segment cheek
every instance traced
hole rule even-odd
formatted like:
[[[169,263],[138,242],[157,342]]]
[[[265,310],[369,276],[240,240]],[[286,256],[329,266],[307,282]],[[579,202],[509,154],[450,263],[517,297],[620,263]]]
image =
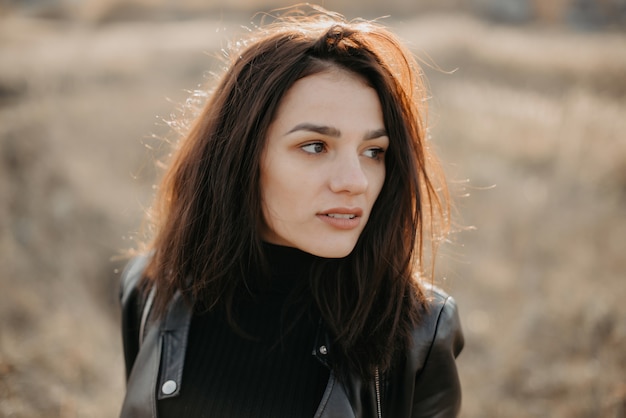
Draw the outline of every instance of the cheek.
[[[372,196],[373,200],[375,201],[381,193],[383,186],[385,182],[386,175],[386,171],[383,166],[380,170],[374,173],[373,177],[370,181]]]
[[[264,158],[262,161],[259,181],[260,195],[260,200],[264,224],[268,225],[270,222],[270,214],[272,205],[273,197],[273,191],[271,186],[273,183],[271,170],[269,169],[270,163]]]
[[[277,235],[276,228],[281,224],[277,221],[282,218],[281,210],[282,204],[279,194],[280,187],[276,183],[273,177],[271,170],[263,170],[261,176],[259,183],[260,187],[261,209],[262,211],[261,238],[270,242],[277,243],[281,243]]]
[[[298,177],[285,172],[284,168],[278,165],[274,165],[263,172],[261,178],[261,194],[263,213],[266,223],[271,224],[272,219],[278,217],[283,218],[285,212],[288,212],[292,205],[294,200],[297,200],[297,195],[300,188],[297,181]]]
[[[267,205],[272,207],[277,205],[272,202],[278,202],[281,206],[288,205],[292,205],[300,199],[309,198],[311,193],[319,188],[320,177],[316,170],[289,155],[280,155],[280,158],[274,158],[261,175],[262,192],[267,200]]]

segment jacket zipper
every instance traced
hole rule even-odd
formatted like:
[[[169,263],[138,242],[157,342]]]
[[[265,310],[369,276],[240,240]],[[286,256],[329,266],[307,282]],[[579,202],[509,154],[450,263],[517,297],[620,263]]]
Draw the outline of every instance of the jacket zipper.
[[[375,370],[375,386],[377,410],[377,416],[378,418],[382,418],[381,404],[380,387],[380,381],[379,370],[377,367]]]

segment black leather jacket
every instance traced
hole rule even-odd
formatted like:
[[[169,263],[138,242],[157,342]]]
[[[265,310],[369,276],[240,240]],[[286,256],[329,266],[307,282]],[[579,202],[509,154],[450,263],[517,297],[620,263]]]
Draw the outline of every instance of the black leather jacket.
[[[328,383],[314,418],[375,418],[456,417],[459,411],[461,400],[461,390],[455,360],[462,348],[464,342],[456,306],[453,299],[437,288],[428,288],[430,305],[424,314],[422,322],[414,331],[413,346],[406,356],[404,366],[376,376],[375,382],[364,382],[356,376],[338,382],[331,369]],[[164,319],[157,321],[148,321],[152,297],[143,298],[136,286],[147,261],[147,257],[137,257],[130,262],[121,277],[122,330],[126,367],[127,389],[121,413],[122,418],[157,418],[157,400],[176,396],[180,393],[188,330],[191,318],[191,311],[178,295],[172,301]],[[332,347],[325,333],[321,332],[311,354],[327,365],[326,358],[331,353]]]

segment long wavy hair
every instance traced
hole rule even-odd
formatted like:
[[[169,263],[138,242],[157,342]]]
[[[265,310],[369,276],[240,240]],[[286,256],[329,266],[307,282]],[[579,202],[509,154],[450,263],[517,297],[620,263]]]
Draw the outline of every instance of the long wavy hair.
[[[177,290],[197,309],[222,309],[232,323],[238,291],[246,287],[246,274],[252,266],[267,266],[259,230],[263,222],[260,186],[260,157],[265,146],[268,129],[285,94],[297,80],[333,68],[345,69],[364,78],[377,92],[390,145],[385,155],[386,177],[369,219],[350,256],[321,263],[311,273],[305,291],[333,339],[335,369],[370,378],[375,369],[385,371],[391,366],[395,355],[410,345],[411,333],[426,305],[419,278],[424,271],[424,243],[429,242],[433,250],[447,231],[449,207],[445,181],[426,139],[426,93],[421,70],[413,56],[397,37],[379,23],[360,20],[348,22],[340,15],[316,8],[314,13],[290,13],[260,28],[243,41],[235,43],[228,66],[185,135],[178,143],[158,191],[150,217],[155,233],[149,246],[153,254],[142,279],[145,287],[156,285],[155,312],[161,316]]]

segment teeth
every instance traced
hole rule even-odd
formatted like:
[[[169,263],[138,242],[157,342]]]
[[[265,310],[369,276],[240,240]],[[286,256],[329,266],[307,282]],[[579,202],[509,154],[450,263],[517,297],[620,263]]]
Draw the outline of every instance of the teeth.
[[[326,215],[333,218],[346,219],[353,219],[357,216],[353,214],[328,214]]]

